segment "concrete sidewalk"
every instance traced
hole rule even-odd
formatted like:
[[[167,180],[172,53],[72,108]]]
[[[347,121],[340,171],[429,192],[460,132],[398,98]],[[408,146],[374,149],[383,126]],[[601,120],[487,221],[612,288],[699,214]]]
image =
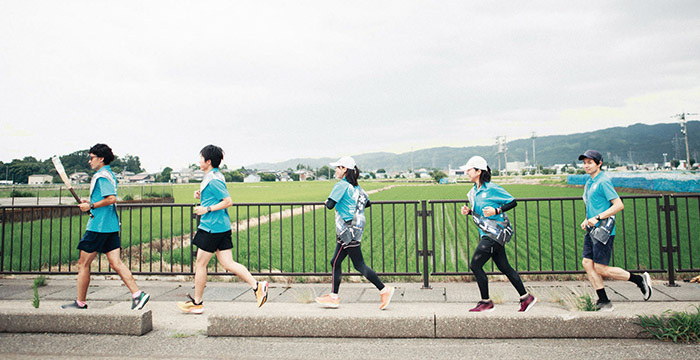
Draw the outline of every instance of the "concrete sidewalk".
[[[329,291],[330,284],[271,284],[267,304],[256,309],[254,295],[247,285],[236,282],[209,282],[204,294],[205,310],[203,315],[182,314],[176,306],[176,302],[185,300],[187,293],[193,294],[192,282],[167,277],[156,280],[138,279],[138,285],[152,296],[143,311],[129,311],[130,294],[120,280],[95,277],[92,281],[88,293],[89,310],[60,310],[59,305],[75,300],[75,276],[49,277],[46,286],[39,288],[41,302],[39,310],[32,307],[32,278],[27,276],[6,277],[0,279],[0,332],[27,332],[26,328],[14,327],[18,314],[32,320],[40,316],[50,319],[78,313],[99,318],[109,314],[119,317],[121,323],[132,330],[120,332],[114,327],[119,325],[105,323],[104,332],[92,327],[89,332],[134,334],[139,335],[150,330],[148,322],[152,320],[152,328],[180,334],[205,334],[212,336],[366,337],[385,338],[555,338],[563,337],[592,338],[602,337],[623,338],[647,337],[634,322],[640,314],[659,315],[666,311],[694,311],[700,304],[700,284],[681,283],[680,287],[668,287],[661,281],[653,281],[653,297],[645,303],[635,284],[621,281],[606,282],[607,292],[616,309],[611,313],[583,312],[576,309],[576,304],[581,295],[588,294],[595,300],[595,294],[585,281],[548,282],[530,281],[525,283],[527,290],[538,298],[537,304],[527,313],[519,313],[518,294],[508,282],[490,281],[490,294],[496,305],[495,311],[488,313],[468,313],[480,298],[477,283],[432,283],[432,289],[421,289],[421,283],[389,283],[397,289],[390,306],[385,311],[379,310],[379,293],[371,284],[343,282],[340,289],[341,305],[339,309],[326,309],[312,301],[315,297]],[[46,332],[71,332],[56,330],[56,321],[46,320]]]

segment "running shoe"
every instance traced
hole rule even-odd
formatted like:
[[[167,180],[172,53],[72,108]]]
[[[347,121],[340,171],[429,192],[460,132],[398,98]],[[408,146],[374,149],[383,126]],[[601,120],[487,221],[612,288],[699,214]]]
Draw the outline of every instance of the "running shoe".
[[[534,306],[537,301],[535,297],[530,294],[528,294],[528,295],[525,299],[521,299],[520,302],[520,308],[519,312],[526,312],[533,306]]]
[[[255,294],[257,301],[257,306],[258,308],[262,306],[266,302],[268,294],[268,284],[266,281],[262,281],[257,283],[257,290],[255,290]]]
[[[62,305],[61,306],[62,309],[87,309],[88,307],[86,303],[84,306],[82,306],[78,305],[77,301],[74,301],[73,303]]]
[[[643,285],[640,288],[644,297],[645,301],[649,300],[652,294],[652,289],[650,276],[647,271],[642,274],[643,281]]]
[[[333,297],[329,294],[327,294],[320,297],[315,298],[315,301],[325,307],[330,308],[338,308],[339,306],[339,297]]]
[[[482,301],[484,300],[477,302],[477,306],[469,310],[471,312],[491,312],[494,310],[494,306],[493,301]]]
[[[395,289],[394,287],[388,287],[387,291],[383,293],[380,292],[380,300],[381,298],[380,310],[384,310],[389,304],[394,293]]]
[[[196,304],[193,298],[188,294],[187,297],[188,295],[189,300],[185,302],[178,302],[177,305],[180,310],[186,313],[200,314],[203,313],[203,301],[198,304]]]
[[[141,293],[138,297],[134,298],[132,296],[132,305],[131,309],[134,310],[139,310],[143,308],[145,304],[149,301],[150,297],[150,295],[144,292],[141,292]]]
[[[597,311],[606,312],[612,312],[613,310],[613,306],[611,302],[610,301],[606,302],[601,302],[600,300],[596,303],[596,307]]]

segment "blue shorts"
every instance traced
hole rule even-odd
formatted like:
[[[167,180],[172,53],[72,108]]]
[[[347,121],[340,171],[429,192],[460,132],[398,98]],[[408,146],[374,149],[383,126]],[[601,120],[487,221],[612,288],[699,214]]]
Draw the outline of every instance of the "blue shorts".
[[[592,240],[589,234],[586,234],[584,239],[583,252],[583,258],[592,259],[594,263],[599,264],[605,265],[609,265],[612,253],[614,240],[614,235],[610,236],[609,240],[605,245],[597,241]]]
[[[77,249],[90,253],[96,252],[107,253],[121,247],[121,242],[119,232],[103,233],[90,231],[88,230],[81,239],[78,244]]]

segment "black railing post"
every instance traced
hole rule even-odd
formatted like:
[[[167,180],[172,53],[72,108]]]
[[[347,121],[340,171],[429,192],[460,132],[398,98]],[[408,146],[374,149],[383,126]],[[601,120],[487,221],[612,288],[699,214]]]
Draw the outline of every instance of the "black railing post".
[[[428,249],[428,229],[427,218],[432,215],[432,212],[427,209],[427,201],[422,199],[421,204],[421,209],[416,215],[421,217],[422,227],[422,249],[419,253],[423,258],[423,285],[422,289],[431,289],[429,282],[429,261],[434,252]]]
[[[675,282],[675,267],[673,259],[673,252],[678,250],[678,248],[673,246],[672,233],[671,215],[671,211],[676,211],[675,206],[671,206],[670,201],[670,195],[663,195],[664,205],[662,205],[660,210],[665,213],[666,241],[666,245],[661,248],[662,251],[666,252],[667,256],[668,276],[669,281],[667,285],[673,287],[678,286]]]
[[[1,274],[4,270],[4,260],[5,238],[5,225],[7,221],[7,212],[6,208],[3,207],[2,212],[3,210],[2,225],[2,231],[0,247],[0,272]]]

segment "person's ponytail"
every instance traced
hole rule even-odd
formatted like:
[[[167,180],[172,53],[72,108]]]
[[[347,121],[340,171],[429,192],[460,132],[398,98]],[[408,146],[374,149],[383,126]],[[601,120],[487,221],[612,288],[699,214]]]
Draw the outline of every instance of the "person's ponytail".
[[[358,186],[358,179],[360,172],[360,171],[356,165],[353,169],[347,168],[345,178],[352,186]]]

